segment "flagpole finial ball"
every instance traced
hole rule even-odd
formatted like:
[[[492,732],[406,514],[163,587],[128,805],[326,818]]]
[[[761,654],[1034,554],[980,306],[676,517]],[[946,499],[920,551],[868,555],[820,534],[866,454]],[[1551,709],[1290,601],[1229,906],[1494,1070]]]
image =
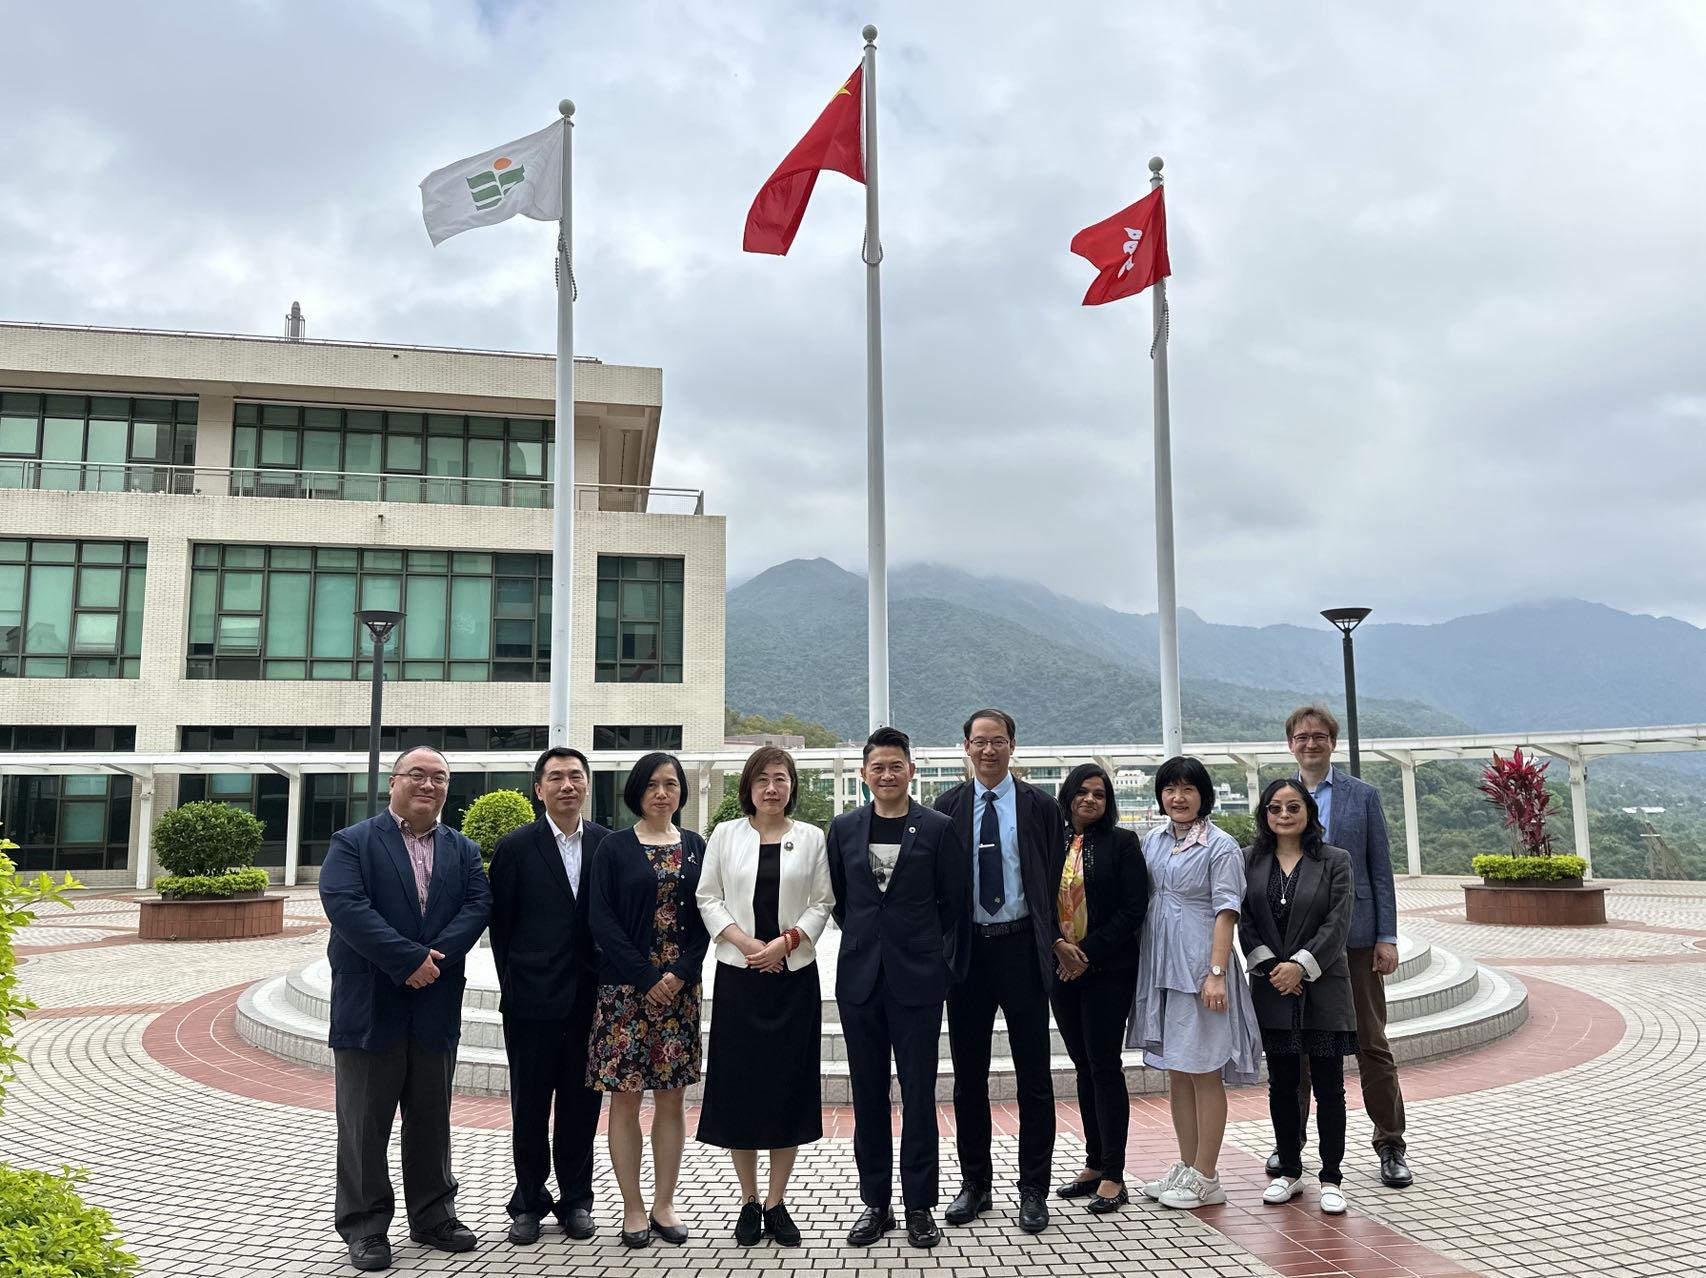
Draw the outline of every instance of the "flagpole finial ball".
[[[572,100],[566,98],[559,101],[559,111],[562,116],[566,118],[573,117],[575,110],[575,105]]]
[[[1159,173],[1163,167],[1163,159],[1159,156],[1155,156],[1150,159],[1148,163],[1149,170],[1153,173]]]
[[[868,43],[875,41],[878,33],[877,28],[873,25],[867,24],[863,29],[862,33],[864,40]]]

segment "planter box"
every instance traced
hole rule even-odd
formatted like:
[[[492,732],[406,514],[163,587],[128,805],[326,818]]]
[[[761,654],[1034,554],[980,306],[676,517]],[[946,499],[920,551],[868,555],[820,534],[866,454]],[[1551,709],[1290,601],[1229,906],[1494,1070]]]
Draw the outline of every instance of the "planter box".
[[[1606,923],[1605,900],[1606,888],[1554,881],[1542,882],[1506,882],[1464,886],[1466,918],[1468,922],[1500,925],[1571,926],[1602,925]]]
[[[161,940],[200,940],[237,939],[275,935],[283,931],[285,897],[281,894],[269,895],[256,893],[227,898],[184,900],[147,899],[141,902],[139,934],[142,939]]]
[[[1519,880],[1483,878],[1482,885],[1491,888],[1505,888],[1527,890],[1578,889],[1583,886],[1583,880],[1579,876],[1548,880]]]

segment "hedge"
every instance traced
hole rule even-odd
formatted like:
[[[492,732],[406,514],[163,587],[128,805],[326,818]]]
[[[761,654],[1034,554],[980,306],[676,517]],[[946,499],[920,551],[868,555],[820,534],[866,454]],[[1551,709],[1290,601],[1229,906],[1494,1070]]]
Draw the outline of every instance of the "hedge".
[[[1573,854],[1525,855],[1483,854],[1472,859],[1472,871],[1486,879],[1517,882],[1551,881],[1585,877],[1588,863],[1582,858]]]
[[[168,900],[179,900],[199,898],[226,898],[249,892],[264,892],[269,885],[268,873],[262,868],[250,868],[217,875],[198,875],[168,876],[160,878],[155,885],[161,897]]]
[[[518,790],[494,790],[481,795],[468,807],[461,824],[461,832],[479,846],[483,861],[488,867],[498,841],[505,835],[536,820],[532,802]]]
[[[123,1249],[108,1212],[82,1202],[74,1187],[87,1174],[66,1168],[57,1173],[19,1169],[0,1163],[0,1272],[11,1278],[127,1278],[136,1273],[137,1258]]]

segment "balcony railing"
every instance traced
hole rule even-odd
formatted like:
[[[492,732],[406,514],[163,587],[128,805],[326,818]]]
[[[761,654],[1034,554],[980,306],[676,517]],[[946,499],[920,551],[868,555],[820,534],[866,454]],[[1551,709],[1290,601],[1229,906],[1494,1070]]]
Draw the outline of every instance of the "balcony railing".
[[[553,505],[550,481],[250,467],[245,468],[0,459],[0,488],[57,491],[139,492],[184,495],[222,495],[292,499],[399,502],[446,505],[545,509]],[[577,510],[704,515],[703,490],[642,485],[576,484]]]

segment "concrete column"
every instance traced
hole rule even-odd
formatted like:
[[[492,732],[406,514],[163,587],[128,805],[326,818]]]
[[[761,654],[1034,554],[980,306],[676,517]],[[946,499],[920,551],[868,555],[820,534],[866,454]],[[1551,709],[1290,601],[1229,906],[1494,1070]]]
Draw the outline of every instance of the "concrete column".
[[[1408,872],[1411,876],[1421,875],[1422,871],[1416,779],[1416,763],[1413,756],[1406,754],[1400,759]]]
[[[155,793],[153,768],[149,767],[141,776],[137,797],[139,821],[135,852],[136,888],[147,889],[151,883],[152,833]]]
[[[303,790],[303,776],[300,770],[293,770],[288,777],[289,784],[283,880],[285,887],[297,885],[300,854]]]
[[[1592,868],[1586,790],[1586,773],[1585,760],[1578,755],[1569,759],[1569,773],[1575,853],[1587,863],[1583,878],[1592,878]]]
[[[198,416],[196,436],[196,467],[227,468],[232,465],[233,443],[233,421],[234,405],[232,396],[202,393],[198,399]],[[197,486],[204,492],[224,492],[224,488],[210,478]]]
[[[834,758],[833,783],[832,816],[838,816],[844,812],[843,800],[845,777],[845,760],[843,755],[838,752]]]
[[[714,807],[709,801],[712,784],[717,772],[708,766],[701,766],[697,770],[697,802],[696,806],[697,818],[695,828],[701,832],[705,830]]]
[[[1259,766],[1256,760],[1252,758],[1242,760],[1245,768],[1249,807],[1250,813],[1254,815],[1261,791],[1261,784],[1259,772]]]

